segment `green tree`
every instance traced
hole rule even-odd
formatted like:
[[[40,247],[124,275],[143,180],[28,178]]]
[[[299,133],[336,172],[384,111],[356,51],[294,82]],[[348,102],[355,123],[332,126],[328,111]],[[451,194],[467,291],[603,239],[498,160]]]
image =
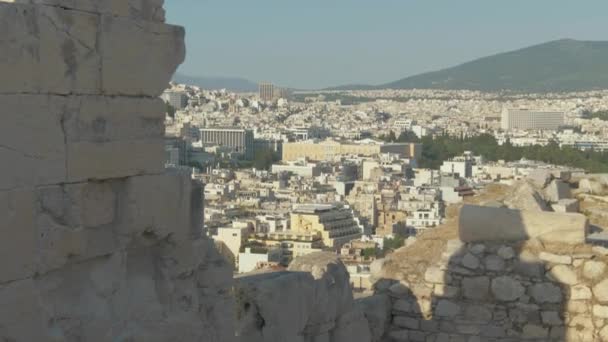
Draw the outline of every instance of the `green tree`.
[[[176,110],[169,102],[165,102],[166,108],[166,114],[172,118],[176,117],[175,116]]]
[[[263,170],[269,170],[274,162],[275,162],[281,159],[278,156],[273,150],[266,149],[256,151],[254,158],[253,165],[256,169]]]

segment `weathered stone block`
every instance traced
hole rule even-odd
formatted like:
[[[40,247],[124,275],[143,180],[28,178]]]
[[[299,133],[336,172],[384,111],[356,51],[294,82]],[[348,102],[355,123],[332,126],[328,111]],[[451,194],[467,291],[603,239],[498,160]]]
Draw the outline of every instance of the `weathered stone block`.
[[[5,285],[0,286],[0,322],[2,322],[0,328],[0,338],[5,341],[50,341],[46,328],[48,317],[45,317],[45,311],[41,305],[39,295],[31,278],[26,280],[18,281]]]
[[[425,281],[431,283],[439,284],[443,284],[451,282],[451,277],[445,271],[440,269],[441,268],[434,267],[430,267],[425,273]]]
[[[67,9],[113,15],[114,16],[125,16],[130,18],[157,21],[164,21],[165,13],[162,7],[164,0],[2,0],[5,2],[10,2],[22,4],[33,4],[59,7]]]
[[[502,276],[492,280],[492,284],[491,286],[492,292],[495,298],[500,301],[513,301],[518,299],[525,294],[525,289],[521,283],[517,280],[511,277],[507,276]]]
[[[0,47],[6,62],[0,65],[0,71],[7,80],[20,80],[20,82],[0,82],[0,93],[90,94],[158,96],[166,87],[172,75],[185,56],[183,28],[145,20],[109,15],[100,15],[90,12],[70,10],[65,6],[41,6],[0,2],[0,21],[7,23],[3,36],[13,38],[0,41]],[[128,3],[115,1],[135,18],[159,16],[159,6],[150,6],[150,0],[132,0]],[[138,2],[142,5],[130,6]]]
[[[578,277],[576,273],[573,269],[565,265],[555,265],[548,273],[549,277],[559,283],[570,285],[576,285],[578,282]]]
[[[548,201],[554,203],[558,202],[562,200],[571,198],[572,196],[569,184],[566,183],[560,180],[553,180],[549,186],[545,190],[545,195]]]
[[[85,142],[69,143],[67,147],[67,178],[69,182],[74,182],[126,177],[130,176],[162,173],[164,169],[165,153],[163,139],[151,140],[98,142]]]
[[[559,286],[549,283],[538,283],[531,286],[529,290],[532,298],[538,303],[561,303],[563,300],[563,294]]]
[[[63,101],[59,97],[28,95],[0,95],[0,101],[3,105],[2,124],[0,128],[0,157],[2,164],[0,171],[0,189],[9,189],[26,186],[59,183],[65,181],[66,174],[65,163],[65,149],[64,136],[61,124]],[[0,3],[0,14],[3,7]]]
[[[101,143],[115,141],[126,141],[160,139],[164,139],[164,130],[165,108],[162,100],[154,98],[113,97],[93,96],[72,96],[67,98],[67,102],[63,120],[63,124],[67,143],[86,142]]]
[[[571,244],[581,244],[585,242],[588,226],[588,222],[585,216],[580,214],[567,214],[513,210],[509,209],[484,207],[469,205],[465,205],[461,208],[459,220],[459,229],[460,239],[465,242],[496,241],[520,241],[537,238],[545,242],[557,242]]]
[[[455,302],[443,299],[438,301],[437,307],[435,309],[435,314],[438,316],[448,317],[452,317],[456,316],[460,314],[461,310],[460,306]]]
[[[588,279],[594,280],[596,279],[600,279],[603,275],[606,269],[606,265],[604,262],[598,261],[586,261],[583,267],[583,276]]]
[[[0,83],[0,93],[40,93],[67,94],[72,92],[85,93],[97,93],[100,88],[100,75],[99,71],[101,60],[100,55],[96,49],[98,28],[100,24],[98,16],[90,13],[71,11],[56,7],[8,4],[0,1],[0,22],[4,23],[3,38],[0,42],[0,48],[3,52],[3,63],[0,63],[0,72],[6,81]]]
[[[17,190],[0,192],[0,231],[4,235],[0,241],[0,283],[27,278],[33,275],[35,271],[35,259],[37,247],[37,236],[35,224],[35,201],[34,190]]]
[[[580,204],[578,200],[576,199],[563,199],[558,201],[558,203],[552,205],[552,207],[555,212],[566,213],[578,213],[580,210]]]
[[[559,264],[568,265],[572,264],[572,257],[568,255],[561,255],[545,252],[540,252],[539,255],[539,259],[548,263]]]
[[[607,303],[608,301],[608,279],[604,279],[593,287],[593,293],[596,299],[601,302],[603,303]]]
[[[489,293],[490,281],[488,277],[483,276],[481,277],[477,277],[467,278],[463,279],[462,285],[464,296],[471,299],[483,299],[487,297]]]
[[[132,177],[127,182],[127,189],[121,205],[123,212],[119,214],[121,233],[128,236],[144,234],[154,239],[163,239],[170,235],[176,240],[180,241],[185,240],[193,235],[190,206],[192,181],[187,173],[179,172],[170,172],[164,175]]]
[[[100,47],[102,54],[102,70],[103,90],[104,94],[125,95],[143,95],[152,97],[159,96],[166,87],[178,65],[182,63],[185,58],[184,35],[184,28],[157,23],[131,20],[125,18],[107,17],[103,19]]]
[[[590,288],[588,286],[584,285],[577,285],[570,288],[571,291],[570,295],[570,299],[575,301],[578,300],[588,300],[592,298],[592,292]]]

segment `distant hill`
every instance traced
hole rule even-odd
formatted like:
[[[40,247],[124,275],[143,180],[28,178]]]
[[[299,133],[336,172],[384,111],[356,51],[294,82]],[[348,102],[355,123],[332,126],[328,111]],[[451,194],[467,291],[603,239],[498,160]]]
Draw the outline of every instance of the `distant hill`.
[[[251,81],[240,78],[218,77],[201,77],[189,76],[178,73],[176,73],[173,78],[174,82],[198,86],[205,89],[225,89],[236,92],[258,92],[258,85]]]
[[[506,90],[520,92],[547,92],[582,91],[598,89],[608,89],[608,42],[592,41],[579,41],[566,39],[541,44],[515,51],[494,55],[469,62],[458,66],[405,78],[398,81],[374,87],[378,89],[465,89],[485,91],[497,91]],[[362,89],[360,85],[355,89]]]

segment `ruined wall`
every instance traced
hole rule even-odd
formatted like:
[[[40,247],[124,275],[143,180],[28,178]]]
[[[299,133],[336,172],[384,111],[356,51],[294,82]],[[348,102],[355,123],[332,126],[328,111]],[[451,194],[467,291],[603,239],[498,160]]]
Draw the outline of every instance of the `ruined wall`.
[[[158,98],[185,54],[183,28],[164,24],[163,0],[25,0],[0,2],[0,108],[2,115],[0,130],[0,230],[0,341],[231,341],[234,334],[231,289],[231,269],[216,252],[212,243],[201,235],[202,202],[200,185],[192,183],[189,174],[164,169],[164,105]]]
[[[374,331],[370,331],[370,325],[375,325],[380,320],[386,320],[389,306],[387,302],[366,301],[359,306],[354,301],[346,268],[334,253],[313,253],[294,260],[287,271],[254,273],[240,276],[236,279],[235,292],[237,299],[237,334],[240,342],[371,342]]]
[[[537,212],[539,218],[534,218],[532,213],[520,213],[521,222],[511,219],[501,220],[499,225],[492,225],[491,217],[504,218],[518,213],[507,208],[465,207],[460,214],[459,228],[455,233],[448,228],[429,237],[423,237],[417,242],[376,265],[377,291],[392,298],[392,322],[384,337],[389,341],[608,341],[608,249],[585,244],[584,233],[587,229],[586,221],[566,214]],[[511,222],[509,234],[501,233],[505,222]],[[551,227],[564,235],[551,233]],[[418,260],[415,255],[427,253]],[[545,218],[546,225],[538,224]],[[487,232],[495,232],[494,238]]]

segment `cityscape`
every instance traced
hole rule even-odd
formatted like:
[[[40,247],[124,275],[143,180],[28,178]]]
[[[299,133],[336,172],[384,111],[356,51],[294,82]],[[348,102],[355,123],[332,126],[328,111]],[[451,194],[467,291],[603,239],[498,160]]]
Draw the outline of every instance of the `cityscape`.
[[[546,16],[547,0],[529,4],[527,10],[544,16],[520,16],[521,26],[496,15],[521,13],[521,5],[455,4],[399,3],[292,3],[242,3],[227,14],[227,3],[150,0],[119,2],[112,0],[0,1],[0,73],[1,132],[0,223],[0,342],[514,342],[519,341],[608,342],[608,42],[597,40],[607,5],[564,4]],[[433,10],[433,27],[421,31],[418,14]],[[466,13],[471,25],[453,21],[473,6],[480,12]],[[567,31],[580,39],[554,39]],[[487,36],[500,33],[491,45]]]

